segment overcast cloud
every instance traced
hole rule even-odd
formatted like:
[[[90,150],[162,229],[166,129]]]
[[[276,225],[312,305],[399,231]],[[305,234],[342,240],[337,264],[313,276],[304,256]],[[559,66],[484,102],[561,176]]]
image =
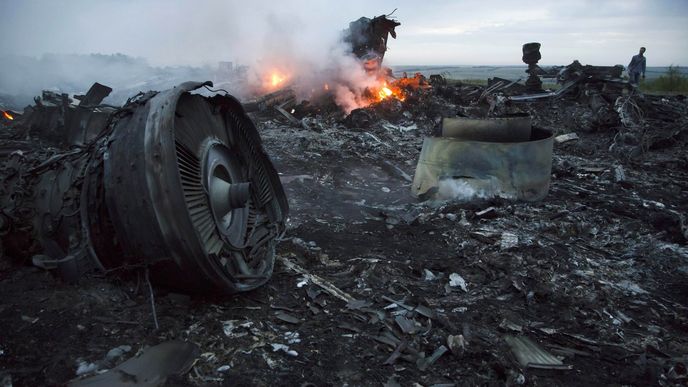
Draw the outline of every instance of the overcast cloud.
[[[393,15],[403,24],[397,28],[398,40],[390,40],[386,63],[391,64],[491,65],[520,64],[521,44],[532,41],[542,42],[542,64],[567,64],[577,58],[583,63],[602,65],[626,64],[641,45],[647,46],[648,65],[688,64],[688,0],[538,1],[389,1],[348,0],[344,1],[263,1],[99,0],[56,0],[50,1],[0,0],[0,52],[7,54],[38,56],[44,53],[108,54],[117,53],[146,58],[152,65],[192,65],[213,64],[223,59],[248,64],[271,58],[286,50],[315,60],[351,21],[361,16],[371,17],[397,10]]]

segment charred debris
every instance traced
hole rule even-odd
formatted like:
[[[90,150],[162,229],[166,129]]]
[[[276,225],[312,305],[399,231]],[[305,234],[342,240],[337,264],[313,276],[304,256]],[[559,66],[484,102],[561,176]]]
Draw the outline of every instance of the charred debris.
[[[166,91],[138,94],[121,108],[99,104],[112,89],[97,83],[75,105],[67,96],[45,92],[34,107],[27,108],[18,122],[18,133],[3,143],[3,222],[7,231],[2,241],[8,256],[31,259],[35,266],[59,270],[67,281],[74,282],[84,273],[96,269],[110,273],[128,267],[144,267],[162,282],[185,291],[217,291],[227,293],[252,289],[266,282],[272,273],[276,238],[283,233],[288,207],[278,176],[262,147],[258,133],[238,101],[229,96],[205,97],[189,93],[208,84],[188,82]]]
[[[366,71],[382,72],[393,92],[347,114],[326,95],[318,100],[300,102],[288,87],[243,103],[224,93],[197,92],[212,85],[190,81],[167,91],[140,93],[119,108],[100,103],[111,90],[97,83],[77,101],[48,91],[22,112],[3,112],[0,152],[3,300],[0,309],[5,337],[0,344],[1,375],[11,383],[60,384],[80,375],[98,374],[75,383],[110,385],[124,377],[135,386],[137,377],[186,384],[223,383],[269,385],[279,379],[286,384],[413,385],[564,385],[573,384],[680,385],[688,382],[688,286],[688,157],[688,106],[684,96],[644,95],[621,78],[621,68],[580,65],[543,69],[538,66],[540,44],[523,45],[523,61],[529,65],[526,83],[494,78],[484,86],[465,84],[439,75],[392,76],[382,65],[387,39],[400,24],[384,16],[352,22],[347,38]],[[46,309],[68,316],[73,324],[62,328],[61,337],[38,342],[62,317],[51,316]],[[229,293],[256,289],[247,295],[230,298],[192,298],[175,292]],[[110,283],[94,277],[93,273],[130,273]],[[550,92],[542,89],[541,77],[555,78],[561,87]],[[20,265],[27,263],[60,273],[49,277]],[[134,345],[141,349],[139,357],[126,355]],[[53,283],[56,296],[48,289],[38,283]],[[88,344],[73,341],[88,334]]]

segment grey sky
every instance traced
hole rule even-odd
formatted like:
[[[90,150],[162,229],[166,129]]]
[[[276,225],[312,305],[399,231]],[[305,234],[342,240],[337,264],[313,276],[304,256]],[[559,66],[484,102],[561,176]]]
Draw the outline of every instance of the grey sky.
[[[391,64],[520,64],[521,44],[532,41],[542,42],[542,64],[567,64],[577,58],[583,63],[603,65],[626,64],[642,44],[647,47],[648,65],[688,65],[688,0],[509,1],[417,1],[397,0],[368,1],[362,0],[332,1],[263,1],[99,0],[0,0],[0,53],[37,56],[43,53],[122,53],[146,58],[154,65],[197,65],[225,60],[249,63],[287,51],[303,56],[318,57],[349,23],[361,16],[371,17],[397,10],[394,15],[403,24],[397,28],[398,40],[390,40],[386,63]]]

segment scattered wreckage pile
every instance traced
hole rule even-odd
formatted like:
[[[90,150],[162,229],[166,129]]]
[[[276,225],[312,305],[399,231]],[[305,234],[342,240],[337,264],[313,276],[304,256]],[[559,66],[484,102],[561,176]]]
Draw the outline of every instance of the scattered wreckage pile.
[[[355,384],[420,385],[482,384],[497,380],[507,384],[557,385],[614,383],[671,385],[685,383],[688,342],[687,295],[688,254],[687,179],[688,106],[684,97],[642,95],[632,86],[594,66],[569,71],[576,81],[563,92],[545,97],[498,87],[467,85],[433,77],[432,89],[410,92],[406,101],[385,101],[345,116],[318,112],[300,116],[296,108],[296,125],[280,116],[259,117],[261,133],[282,177],[293,212],[287,234],[293,244],[282,247],[285,272],[295,274],[289,281],[282,277],[273,283],[277,295],[289,289],[297,293],[290,298],[276,297],[269,307],[259,306],[264,313],[257,318],[247,311],[232,312],[232,337],[245,336],[243,349],[260,342],[287,345],[295,358],[284,357],[276,364],[269,351],[260,354],[273,372],[302,372],[303,378],[316,384],[332,378],[300,368],[296,360],[337,370],[336,381]],[[455,201],[408,199],[423,158],[423,140],[438,139],[448,130],[447,121],[523,116],[530,116],[533,126],[554,132],[551,181],[541,202],[527,203],[461,184],[453,193]],[[249,361],[231,357],[231,365],[247,373]],[[257,372],[250,372],[251,382],[269,381]],[[477,180],[463,171],[449,176]],[[298,342],[288,341],[294,333],[300,334]],[[260,362],[258,354],[246,357]],[[211,330],[207,319],[200,324]]]
[[[435,76],[427,81],[432,87],[409,87],[403,100],[390,98],[346,115],[327,100],[299,104],[283,91],[247,106],[288,197],[290,219],[285,219],[287,203],[279,200],[278,182],[272,182],[274,207],[261,207],[265,224],[287,229],[276,249],[275,275],[267,285],[231,298],[188,297],[156,286],[154,322],[147,294],[134,278],[105,282],[87,275],[76,288],[57,278],[29,268],[2,267],[0,322],[4,328],[0,350],[1,372],[18,384],[61,384],[77,376],[110,370],[87,381],[107,385],[114,380],[166,380],[178,384],[227,383],[241,385],[301,384],[398,385],[577,385],[581,384],[680,385],[688,382],[688,281],[688,152],[688,106],[684,96],[644,96],[625,83],[582,70],[577,70],[576,81],[562,93],[523,94],[518,85],[494,80],[487,87],[463,84]],[[467,170],[425,171],[432,177],[453,182],[448,196],[411,197],[427,137],[441,141],[493,142],[490,148],[548,140],[549,162],[534,169],[537,174],[548,172],[529,202],[515,199],[498,186],[478,181],[479,164]],[[260,181],[235,179],[234,168],[252,167],[251,157],[243,158],[248,166],[222,165],[225,149],[200,165],[221,165],[238,188],[221,191],[230,212],[242,204],[259,202],[253,191]],[[470,137],[461,127],[466,120],[486,121],[510,120],[507,131],[525,119],[526,136],[512,140]],[[73,191],[54,183],[46,192],[58,191],[67,224],[82,211]],[[10,176],[6,164],[33,151],[8,140],[3,142],[4,176]],[[207,98],[181,93],[200,105],[240,112],[229,97]],[[105,137],[96,136],[96,141],[74,148],[75,155],[107,148]],[[83,188],[98,173],[70,172]],[[106,185],[90,193],[107,197],[87,203],[108,205]],[[118,191],[121,201],[138,191],[133,187]],[[205,180],[209,203],[213,206],[212,180]],[[24,176],[44,164],[35,162],[21,170]],[[49,165],[61,171],[71,155]],[[81,244],[79,228],[66,246]],[[15,192],[11,197],[20,203],[30,192]],[[102,212],[87,207],[88,221]],[[165,157],[161,153],[142,153],[138,157]],[[191,111],[169,117],[176,120],[195,113]],[[87,163],[71,169],[93,171]],[[491,163],[496,155],[477,153]],[[526,151],[512,153],[527,162]],[[90,157],[107,165],[109,159]],[[244,181],[251,182],[248,198]]]

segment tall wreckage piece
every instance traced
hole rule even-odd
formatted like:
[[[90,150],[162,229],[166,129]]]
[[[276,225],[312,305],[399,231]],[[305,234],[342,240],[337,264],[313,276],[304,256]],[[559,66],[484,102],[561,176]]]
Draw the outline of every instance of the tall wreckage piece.
[[[402,24],[397,21],[389,18],[391,15],[382,15],[372,18],[362,17],[357,20],[350,23],[348,29],[344,30],[344,34],[343,41],[351,45],[351,52],[363,62],[365,70],[369,73],[375,73],[379,71],[387,48],[387,42],[390,35],[396,40],[396,36],[395,28]]]
[[[76,107],[65,94],[49,103],[37,99],[37,106],[27,110],[15,128],[39,141],[21,140],[6,141],[0,150],[0,175],[5,182],[0,193],[4,231],[3,245],[9,255],[31,257],[36,265],[60,270],[65,278],[76,280],[84,272],[97,268],[107,272],[126,267],[147,267],[154,281],[186,291],[231,293],[253,289],[265,283],[273,273],[275,242],[284,230],[288,206],[278,175],[263,148],[258,132],[238,101],[230,95],[201,96],[190,92],[212,83],[187,82],[165,91],[140,93],[120,109],[101,104],[103,94],[94,100],[87,94]]]

